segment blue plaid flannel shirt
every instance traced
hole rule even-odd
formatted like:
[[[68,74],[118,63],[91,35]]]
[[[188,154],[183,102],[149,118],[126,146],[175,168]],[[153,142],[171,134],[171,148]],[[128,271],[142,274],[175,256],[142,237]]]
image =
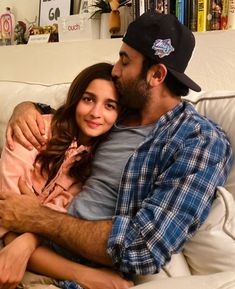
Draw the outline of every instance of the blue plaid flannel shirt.
[[[118,195],[116,210],[113,220],[113,225],[108,244],[108,252],[114,263],[122,272],[140,274],[150,274],[158,272],[165,263],[170,260],[172,254],[180,251],[187,240],[195,233],[206,218],[214,198],[216,186],[222,186],[225,182],[232,163],[232,152],[230,144],[224,132],[212,122],[199,115],[195,110],[192,105],[183,100],[179,105],[161,117],[153,130],[129,159],[123,173]]]

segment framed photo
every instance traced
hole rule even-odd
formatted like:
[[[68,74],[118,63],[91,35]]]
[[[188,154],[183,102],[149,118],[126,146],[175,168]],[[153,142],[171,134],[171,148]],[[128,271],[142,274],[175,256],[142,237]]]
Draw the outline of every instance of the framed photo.
[[[78,0],[78,14],[88,13],[93,12],[95,8],[94,9],[93,5],[95,1],[96,0]]]
[[[40,0],[39,15],[39,26],[43,26],[50,25],[57,23],[59,17],[65,17],[72,14],[73,10],[73,0]]]

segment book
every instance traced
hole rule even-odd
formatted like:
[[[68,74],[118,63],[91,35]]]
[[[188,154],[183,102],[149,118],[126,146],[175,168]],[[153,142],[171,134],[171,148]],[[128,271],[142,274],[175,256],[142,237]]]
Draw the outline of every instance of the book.
[[[229,0],[228,13],[228,19],[227,28],[230,29],[235,29],[235,0]]]
[[[213,0],[207,0],[207,6],[206,21],[206,30],[209,31],[211,30],[212,12],[212,6]]]
[[[175,14],[179,21],[183,24],[184,24],[184,14],[185,10],[184,9],[184,5],[185,1],[183,0],[176,0],[176,10]]]
[[[164,2],[166,1],[160,0],[156,0],[156,10],[161,13],[164,13]]]
[[[209,30],[220,30],[221,28],[221,22],[222,6],[222,0],[213,0],[212,2],[211,11],[211,15],[212,15],[210,28],[212,28]]]
[[[227,29],[228,19],[229,2],[229,0],[222,0],[222,6],[221,21],[221,28],[222,30],[226,30]]]
[[[193,32],[197,31],[197,15],[198,5],[197,0],[188,0],[189,2],[189,29],[193,31]]]
[[[197,8],[198,6],[197,17],[197,30],[198,32],[202,32],[206,31],[206,18],[207,14],[206,16],[207,11],[206,13],[207,5],[206,0],[198,0],[198,4]]]
[[[189,20],[190,16],[189,5],[189,1],[184,1],[184,25],[188,27],[189,27]]]

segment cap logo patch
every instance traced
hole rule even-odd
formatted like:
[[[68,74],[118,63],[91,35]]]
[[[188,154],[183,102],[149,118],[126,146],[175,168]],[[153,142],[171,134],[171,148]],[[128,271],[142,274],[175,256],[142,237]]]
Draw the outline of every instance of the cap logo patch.
[[[155,55],[159,56],[159,58],[162,58],[169,55],[170,53],[174,51],[174,47],[171,44],[171,39],[167,39],[161,40],[163,39],[156,39],[152,47],[153,50],[155,50]]]

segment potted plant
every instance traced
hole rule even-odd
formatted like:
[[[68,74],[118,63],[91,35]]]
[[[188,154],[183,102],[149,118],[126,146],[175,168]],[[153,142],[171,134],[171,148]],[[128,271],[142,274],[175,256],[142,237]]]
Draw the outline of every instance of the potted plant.
[[[95,11],[93,13],[91,17],[93,18],[99,16],[101,17],[100,28],[100,38],[110,38],[110,35],[120,30],[121,24],[119,8],[124,6],[130,2],[132,0],[96,0],[92,6],[93,7]]]
[[[91,17],[93,17],[97,16],[97,14],[109,13],[113,10],[110,3],[111,2],[113,1],[105,0],[96,0],[94,4],[92,6],[95,10]],[[130,2],[132,1],[130,0],[119,0],[119,3],[118,8],[124,6]]]

